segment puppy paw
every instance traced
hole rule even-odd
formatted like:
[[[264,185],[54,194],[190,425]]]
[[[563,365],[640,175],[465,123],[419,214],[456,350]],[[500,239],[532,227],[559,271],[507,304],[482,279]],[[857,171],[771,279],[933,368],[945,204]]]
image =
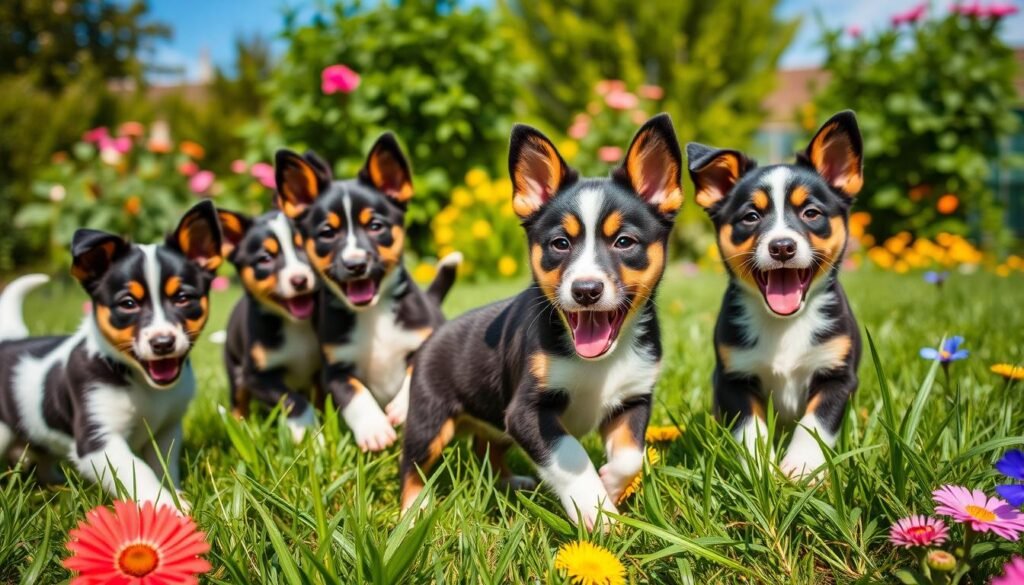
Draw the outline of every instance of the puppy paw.
[[[613,502],[618,502],[626,488],[642,471],[643,465],[643,455],[638,449],[618,450],[614,457],[599,469],[599,475],[607,493]]]
[[[819,449],[816,453],[807,453],[787,454],[780,464],[780,469],[785,476],[795,481],[801,481],[809,478],[815,481],[822,479],[826,469],[822,467],[825,463],[824,455]]]
[[[377,416],[368,416],[362,421],[356,424],[352,429],[355,437],[356,443],[363,452],[377,452],[386,449],[394,443],[397,437],[396,432],[383,414],[378,412]]]
[[[316,420],[314,410],[311,406],[307,405],[302,414],[295,416],[291,416],[287,417],[285,422],[288,427],[293,439],[294,443],[300,443],[303,439],[308,431],[316,426]]]
[[[385,410],[388,422],[395,427],[402,425],[406,421],[408,410],[408,395],[400,394],[386,406]]]
[[[598,522],[599,512],[605,512],[618,513],[617,509],[599,477],[591,471],[591,475],[578,478],[561,496],[562,503],[570,519],[577,524],[583,524],[589,531],[593,531]],[[602,514],[601,519],[601,530],[607,532],[615,521],[611,518]]]

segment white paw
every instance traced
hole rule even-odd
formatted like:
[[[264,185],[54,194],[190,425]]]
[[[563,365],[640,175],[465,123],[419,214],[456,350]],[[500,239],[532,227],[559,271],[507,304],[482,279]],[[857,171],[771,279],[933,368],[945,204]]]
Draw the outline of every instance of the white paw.
[[[617,509],[599,477],[591,471],[590,474],[577,478],[560,496],[561,501],[570,519],[575,523],[584,525],[587,529],[592,531],[597,524],[598,516],[600,511],[618,513]],[[602,516],[602,530],[606,532],[614,521],[609,516]],[[577,508],[579,512],[577,516]]]
[[[303,439],[307,431],[316,425],[316,417],[312,406],[308,405],[301,415],[286,418],[286,423],[291,433],[294,443],[300,443]]]
[[[811,452],[787,453],[780,464],[780,468],[785,476],[797,481],[812,477],[818,478],[825,473],[825,468],[821,466],[825,465],[825,458],[820,449],[816,449],[816,452]]]
[[[396,427],[402,425],[406,421],[408,410],[408,394],[400,392],[385,408],[388,421],[391,425]]]
[[[357,444],[362,451],[376,452],[385,449],[394,443],[397,437],[396,432],[369,391],[364,390],[355,394],[350,402],[342,411],[343,418],[353,433]]]
[[[613,502],[617,502],[625,489],[642,470],[643,466],[643,454],[638,450],[633,449],[623,450],[619,449],[613,458],[600,468],[599,475],[607,493]]]

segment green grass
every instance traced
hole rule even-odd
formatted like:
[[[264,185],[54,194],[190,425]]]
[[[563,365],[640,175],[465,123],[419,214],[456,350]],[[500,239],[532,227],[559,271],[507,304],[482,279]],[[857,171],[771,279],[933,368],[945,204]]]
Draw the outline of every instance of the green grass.
[[[860,388],[850,407],[828,480],[818,486],[792,485],[770,472],[745,474],[742,451],[711,417],[712,330],[725,277],[711,274],[688,276],[674,266],[659,295],[666,354],[652,423],[684,425],[684,437],[666,447],[638,495],[622,508],[621,524],[608,535],[587,535],[568,524],[558,503],[544,490],[512,496],[494,488],[489,468],[476,460],[465,440],[446,451],[426,514],[413,525],[398,520],[397,447],[379,455],[361,455],[334,414],[325,415],[325,448],[308,440],[295,447],[276,417],[225,422],[216,409],[228,402],[219,348],[203,339],[193,351],[200,389],[185,422],[184,486],[198,524],[209,534],[213,571],[206,579],[212,583],[410,583],[443,582],[524,583],[557,582],[552,560],[559,545],[578,537],[599,541],[621,557],[632,581],[670,583],[804,583],[893,582],[893,571],[910,560],[884,544],[890,522],[909,513],[931,513],[930,491],[944,482],[991,490],[998,480],[991,464],[1007,449],[1024,443],[1024,424],[1016,409],[1024,387],[1009,385],[987,371],[991,362],[1024,362],[1021,278],[1002,279],[986,274],[955,276],[942,292],[922,281],[919,276],[856,272],[843,277],[862,327],[869,329],[877,349],[878,369],[866,347]],[[96,486],[82,484],[73,474],[69,486],[39,488],[28,473],[0,473],[0,582],[58,583],[70,576],[60,566],[66,534],[92,507],[109,501]],[[35,333],[69,331],[79,319],[83,293],[54,284],[31,297],[26,318]],[[950,334],[964,334],[971,357],[952,366],[948,386],[939,370],[917,356],[918,350]],[[451,315],[514,292],[517,284],[457,285],[445,309]],[[984,562],[971,575],[971,584],[984,582],[1018,546],[989,538]],[[236,291],[214,295],[214,313],[206,333],[222,328]],[[601,459],[599,441],[593,435],[584,441],[597,463]],[[514,453],[514,468],[530,470],[522,453]]]

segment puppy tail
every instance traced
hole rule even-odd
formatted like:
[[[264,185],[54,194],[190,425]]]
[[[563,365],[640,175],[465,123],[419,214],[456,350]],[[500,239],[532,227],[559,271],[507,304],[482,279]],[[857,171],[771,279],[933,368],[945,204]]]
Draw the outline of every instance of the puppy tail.
[[[463,260],[463,255],[457,251],[449,254],[440,260],[437,266],[437,272],[435,277],[426,291],[427,295],[440,305],[451,288],[455,280],[458,266]]]
[[[22,314],[22,306],[24,298],[34,289],[48,282],[51,278],[44,274],[30,274],[18,278],[7,285],[0,296],[0,340],[18,339],[28,337],[29,333],[28,329],[24,322]]]

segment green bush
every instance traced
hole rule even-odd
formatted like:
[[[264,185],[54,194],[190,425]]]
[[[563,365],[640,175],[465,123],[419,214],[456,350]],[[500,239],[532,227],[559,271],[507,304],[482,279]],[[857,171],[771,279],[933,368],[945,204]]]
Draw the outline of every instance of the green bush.
[[[831,74],[831,81],[817,100],[817,109],[823,116],[842,108],[856,109],[865,139],[865,188],[858,200],[858,207],[872,212],[871,232],[878,241],[905,230],[925,237],[943,232],[980,234],[990,239],[982,244],[996,244],[1006,235],[999,206],[986,183],[991,164],[998,159],[997,140],[1014,130],[1016,122],[1012,109],[1018,99],[1013,84],[1016,66],[1012,49],[999,39],[1000,17],[983,10],[961,14],[958,10],[936,18],[925,18],[925,4],[895,18],[896,25],[871,36],[848,38],[840,31],[827,32],[823,41],[828,55],[824,66]]]
[[[462,9],[453,1],[405,0],[367,6],[351,0],[332,4],[329,16],[315,18],[312,24],[299,26],[289,16],[282,35],[288,47],[267,88],[275,127],[256,134],[257,151],[264,155],[281,146],[313,149],[333,163],[337,176],[354,176],[373,141],[386,129],[395,130],[406,148],[414,170],[416,194],[407,217],[413,224],[413,237],[423,243],[425,223],[444,206],[450,189],[473,167],[497,168],[497,162],[504,160],[513,107],[522,78],[508,42],[498,34],[496,16],[480,7]],[[322,75],[326,68],[340,64],[352,69],[362,78],[355,91],[323,92]]]

